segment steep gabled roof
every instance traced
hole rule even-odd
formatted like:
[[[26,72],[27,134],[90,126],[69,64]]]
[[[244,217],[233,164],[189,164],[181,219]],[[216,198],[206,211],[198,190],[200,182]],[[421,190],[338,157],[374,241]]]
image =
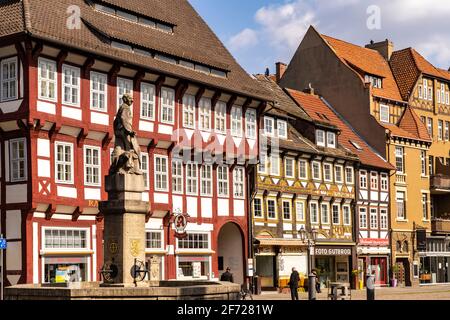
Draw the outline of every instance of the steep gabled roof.
[[[394,169],[391,164],[390,164],[385,160],[360,137],[354,130],[334,109],[318,96],[305,93],[294,90],[288,89],[286,90],[302,109],[303,108],[309,115],[320,113],[319,114],[325,115],[329,122],[335,125],[340,130],[340,134],[338,137],[338,143],[349,152],[357,156],[363,165],[390,170]]]
[[[424,123],[420,120],[418,116],[409,105],[404,112],[398,126],[402,129],[413,134],[421,140],[428,141],[432,141],[429,135],[426,127]]]
[[[381,77],[383,82],[382,88],[372,88],[373,95],[379,97],[398,101],[402,101],[402,97],[391,70],[388,63],[378,51],[366,48],[324,35],[320,35],[323,39],[341,60],[354,70],[357,74],[361,76],[359,71],[376,76]],[[360,79],[364,82],[364,77]]]
[[[151,71],[162,72],[172,76],[193,81],[234,93],[250,96],[259,99],[266,99],[266,93],[252,77],[244,71],[213,32],[191,6],[187,0],[104,0],[8,0],[0,5],[0,36],[19,33],[27,33],[36,38],[52,42],[59,46],[70,47],[88,52],[95,56],[102,56],[147,69]],[[111,6],[127,13],[157,22],[163,22],[173,27],[173,33],[163,31],[98,10],[94,7],[94,3]],[[177,60],[182,59],[202,66],[211,67],[228,73],[226,78],[203,73],[198,70],[154,58],[153,54],[165,54]],[[67,24],[70,16],[67,12],[68,8],[76,6],[80,9],[81,22],[78,28],[68,28]],[[133,51],[111,47],[111,41],[116,41],[133,47]],[[151,54],[138,53],[137,49],[146,51]]]

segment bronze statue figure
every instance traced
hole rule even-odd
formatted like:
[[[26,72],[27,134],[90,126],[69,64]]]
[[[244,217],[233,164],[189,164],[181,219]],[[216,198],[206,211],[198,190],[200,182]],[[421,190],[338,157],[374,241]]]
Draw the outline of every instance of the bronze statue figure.
[[[128,94],[124,94],[122,98],[123,102],[118,111],[115,118],[114,123],[115,146],[112,155],[112,163],[110,169],[110,174],[120,173],[123,174],[133,174],[142,175],[141,167],[140,148],[135,131],[133,131],[133,111],[132,107],[133,103],[133,97]]]

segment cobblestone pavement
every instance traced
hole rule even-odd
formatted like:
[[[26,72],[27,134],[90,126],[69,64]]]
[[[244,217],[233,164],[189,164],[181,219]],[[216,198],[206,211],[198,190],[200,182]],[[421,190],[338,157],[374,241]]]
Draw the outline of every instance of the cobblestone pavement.
[[[414,288],[409,287],[401,288],[390,288],[386,287],[380,288],[376,288],[375,295],[375,300],[450,300],[450,285],[438,285],[436,286],[425,286]],[[253,296],[254,300],[290,300],[290,293],[263,292],[263,294]],[[362,290],[351,290],[352,300],[366,300],[366,289]],[[327,289],[323,289],[321,294],[317,294],[317,300],[327,300]],[[308,292],[302,292],[298,294],[300,300],[308,300]]]

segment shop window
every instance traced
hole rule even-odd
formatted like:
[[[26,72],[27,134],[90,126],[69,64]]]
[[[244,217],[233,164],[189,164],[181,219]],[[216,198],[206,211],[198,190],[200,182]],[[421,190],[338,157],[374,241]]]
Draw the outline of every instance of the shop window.
[[[178,278],[205,278],[208,276],[210,263],[209,262],[209,257],[180,257],[177,265],[178,269]]]
[[[43,283],[54,283],[75,282],[88,281],[88,276],[87,257],[43,257],[44,268]]]

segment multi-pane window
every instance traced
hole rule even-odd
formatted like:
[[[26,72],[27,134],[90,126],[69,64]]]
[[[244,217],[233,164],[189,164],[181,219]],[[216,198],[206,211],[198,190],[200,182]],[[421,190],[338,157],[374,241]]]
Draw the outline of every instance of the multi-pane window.
[[[233,136],[240,137],[242,136],[242,108],[237,106],[233,106],[231,110],[231,133]]]
[[[271,157],[271,167],[270,165],[271,171],[271,175],[278,176],[280,175],[280,159],[278,155],[276,155],[272,154]]]
[[[58,142],[54,145],[56,145],[56,182],[61,183],[73,183],[73,144],[69,143],[64,143]]]
[[[380,211],[380,228],[384,230],[387,230],[388,228],[388,210],[385,208],[381,208]]]
[[[44,249],[87,249],[88,247],[87,231],[80,229],[52,229],[45,229],[44,234]]]
[[[321,130],[316,130],[316,144],[319,146],[325,146],[325,131]]]
[[[155,110],[155,86],[150,84],[145,83],[141,83],[141,117],[144,119],[150,120],[154,120]]]
[[[10,164],[11,180],[12,182],[23,181],[27,179],[27,160],[26,139],[24,138],[10,140]]]
[[[423,193],[422,196],[422,207],[423,219],[426,220],[428,219],[428,195],[425,193]]]
[[[427,79],[423,79],[423,99],[427,100],[428,99],[427,95],[428,97],[428,83]]]
[[[378,190],[378,174],[375,172],[371,172],[370,178],[371,184],[371,189],[374,190]]]
[[[312,162],[312,178],[315,180],[321,180],[321,176],[320,163],[318,162]]]
[[[390,115],[389,106],[385,105],[380,105],[380,121],[383,122],[387,123],[391,122],[389,121]]]
[[[431,118],[427,118],[427,129],[430,136],[431,137],[433,137],[433,119]]]
[[[174,119],[175,97],[175,91],[172,89],[163,87],[160,94],[161,98],[161,122],[165,123],[172,124],[174,123]]]
[[[332,180],[332,165],[327,163],[326,163],[323,165],[324,169],[324,181],[329,182],[333,181]]]
[[[342,183],[343,181],[343,167],[339,165],[336,165],[335,168],[335,181],[338,183]]]
[[[262,202],[260,198],[255,198],[253,201],[253,207],[254,217],[262,218],[263,217],[262,206]]]
[[[404,148],[399,146],[396,146],[395,151],[396,164],[397,172],[400,173],[404,173]]]
[[[370,228],[373,230],[378,228],[378,213],[376,208],[370,208]]]
[[[117,78],[117,108],[119,108],[123,103],[123,99],[122,99],[124,94],[129,94],[132,96],[133,85],[133,81],[131,80],[121,78]]]
[[[290,158],[285,158],[285,176],[289,178],[294,178],[294,159]]]
[[[89,185],[100,186],[101,162],[101,154],[100,147],[85,146],[84,151],[84,163],[85,171],[84,169],[85,179],[85,184]]]
[[[311,223],[316,224],[319,222],[318,219],[318,204],[316,203],[311,202],[310,205],[310,219]]]
[[[147,153],[141,153],[140,156],[140,168],[143,174],[144,182],[144,186],[147,191],[149,188],[149,157]]]
[[[167,156],[163,156],[155,155],[155,190],[160,191],[168,191],[168,160]]]
[[[334,225],[338,225],[340,222],[340,206],[336,204],[333,204],[332,209],[332,220]]]
[[[405,192],[399,191],[396,194],[397,213],[397,218],[400,219],[406,219],[405,204]]]
[[[162,234],[162,232],[160,231],[147,231],[146,234],[146,248],[149,249],[163,249]]]
[[[256,137],[256,110],[252,109],[247,109],[246,112],[245,116],[246,122],[246,137],[251,139],[255,139]]]
[[[426,171],[426,151],[422,150],[421,153],[421,172],[422,176],[426,176],[427,172]]]
[[[0,88],[1,92],[1,101],[5,101],[17,99],[18,95],[17,59],[17,57],[13,57],[13,58],[2,60],[1,65],[1,84]]]
[[[215,130],[218,132],[222,133],[226,133],[226,105],[223,101],[218,101],[215,107]]]
[[[277,120],[277,123],[278,137],[282,138],[287,139],[287,122],[283,120]]]
[[[39,76],[39,98],[52,101],[56,101],[57,97],[57,79],[56,62],[41,58],[40,57],[38,62],[39,68],[38,72]]]
[[[367,208],[360,207],[359,210],[359,227],[363,229],[366,229],[367,227]]]
[[[175,193],[183,193],[183,166],[182,161],[178,160],[172,160],[172,192]]]
[[[329,206],[330,205],[323,203],[321,205],[321,220],[322,224],[329,224]]]
[[[72,67],[67,65],[63,65],[62,70],[62,83],[63,87],[62,91],[63,93],[63,103],[70,105],[79,106],[80,98],[80,68]]]
[[[359,177],[360,179],[360,188],[363,189],[367,189],[367,172],[365,171],[360,171]]]
[[[305,203],[301,201],[297,201],[296,204],[296,220],[299,221],[304,221],[305,219]]]
[[[299,160],[299,178],[302,179],[308,179],[307,162],[306,160]]]
[[[291,202],[289,201],[284,201],[282,202],[283,210],[283,219],[286,220],[291,220]]]
[[[211,196],[212,194],[212,165],[208,164],[204,164],[201,168],[201,195],[206,196]]]
[[[420,85],[418,87],[418,95],[421,100],[423,97],[423,87],[424,86]]]
[[[218,166],[217,169],[218,192],[218,196],[228,196],[229,192],[228,179],[229,181],[228,167],[224,166]]]
[[[242,167],[235,167],[233,171],[233,177],[234,193],[234,197],[239,198],[243,198],[244,196],[244,168]]]
[[[91,72],[90,76],[91,78],[91,91],[90,93],[91,109],[104,112],[107,111],[107,76],[104,74],[95,72]]]
[[[201,98],[199,102],[199,129],[209,131],[211,128],[211,99],[205,98]]]
[[[348,205],[344,205],[343,208],[343,221],[344,225],[350,225],[351,223],[351,215],[350,206]]]
[[[178,239],[178,248],[181,249],[209,249],[209,235],[206,233],[188,233],[187,237],[183,239]]]
[[[187,163],[186,166],[186,193],[190,195],[197,195],[198,176],[197,169],[198,171],[197,164],[195,163]]]
[[[195,128],[195,97],[192,95],[185,94],[183,98],[183,126],[187,128]]]
[[[450,123],[449,121],[445,121],[444,134],[444,138],[446,141],[450,140]]]
[[[332,148],[336,148],[336,134],[333,132],[327,132],[327,147]]]
[[[274,119],[270,117],[264,117],[264,130],[265,134],[269,136],[273,136],[274,134]]]
[[[438,140],[443,140],[443,120],[438,120]]]
[[[258,165],[258,173],[265,174],[267,174],[267,167],[268,163],[266,162],[268,161],[267,158],[268,158],[266,154],[260,154],[260,159]]]
[[[430,176],[434,174],[434,156],[429,156],[429,174]]]
[[[346,173],[346,184],[353,184],[354,182],[354,172],[352,167],[346,167],[345,171]]]
[[[268,199],[267,202],[267,210],[268,218],[271,219],[276,219],[276,201],[271,199]]]
[[[382,173],[381,176],[380,181],[381,179],[381,191],[388,191],[388,175],[384,173]]]
[[[429,87],[428,90],[428,100],[431,101],[433,100],[433,91],[431,87]]]

